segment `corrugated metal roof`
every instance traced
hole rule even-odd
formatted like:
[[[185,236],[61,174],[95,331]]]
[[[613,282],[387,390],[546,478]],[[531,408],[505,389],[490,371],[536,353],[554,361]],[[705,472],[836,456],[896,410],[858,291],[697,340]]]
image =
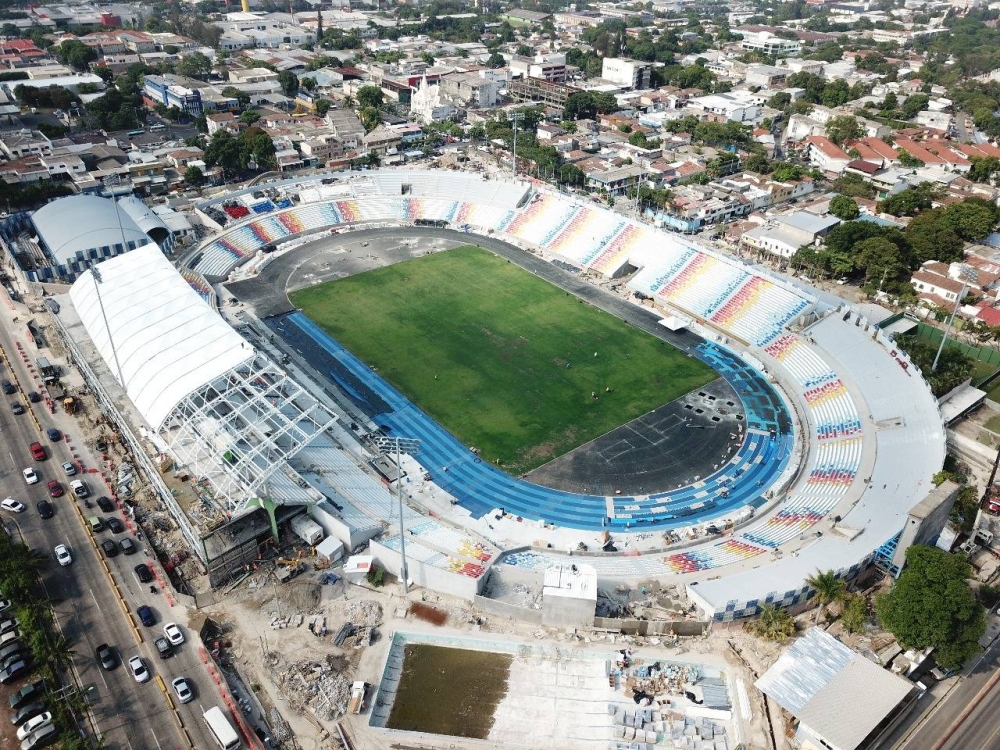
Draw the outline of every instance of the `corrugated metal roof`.
[[[821,629],[814,627],[792,645],[756,683],[757,687],[800,720],[803,726],[833,746],[845,750],[854,750],[914,688],[913,684],[869,661]]]
[[[846,646],[822,630],[814,627],[794,643],[756,683],[757,687],[784,708],[795,715],[804,706],[851,661],[855,654]]]

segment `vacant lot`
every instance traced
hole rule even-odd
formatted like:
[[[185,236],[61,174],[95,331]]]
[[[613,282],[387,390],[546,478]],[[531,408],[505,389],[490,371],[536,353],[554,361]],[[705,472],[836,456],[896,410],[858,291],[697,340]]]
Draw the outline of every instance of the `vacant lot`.
[[[479,448],[484,458],[515,474],[527,471],[626,422],[713,380],[716,375],[703,363],[560,290],[529,273],[479,248],[462,247],[295,292],[290,301],[467,445]]]

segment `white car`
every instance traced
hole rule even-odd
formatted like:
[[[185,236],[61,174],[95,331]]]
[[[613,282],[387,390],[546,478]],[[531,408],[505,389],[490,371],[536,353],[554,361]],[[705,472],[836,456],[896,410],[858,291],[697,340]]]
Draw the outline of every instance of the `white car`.
[[[45,712],[32,718],[23,724],[18,730],[17,735],[17,739],[22,741],[35,731],[44,727],[52,722],[52,716],[51,712]]]
[[[73,476],[77,474],[77,468],[73,463],[69,462],[62,463],[62,468],[67,476]]]
[[[89,488],[82,480],[74,480],[69,484],[74,495],[78,498],[87,498],[90,494]]]
[[[184,704],[190,702],[194,696],[189,682],[183,677],[177,677],[171,681],[171,685],[180,703]]]
[[[150,674],[141,657],[139,656],[134,656],[129,659],[128,664],[131,672],[134,678],[137,683],[143,683],[150,680]]]
[[[12,601],[4,599],[0,599],[0,612],[6,611],[8,609],[12,606]]]
[[[29,467],[24,469],[22,473],[27,484],[31,485],[36,483],[40,480],[34,469]]]
[[[1,501],[0,502],[0,508],[13,513],[21,513],[25,511],[25,506],[21,503],[8,497]]]
[[[176,623],[168,623],[163,628],[164,635],[170,644],[174,646],[182,644],[185,640],[184,634]]]
[[[59,544],[54,549],[57,560],[61,566],[67,566],[71,564],[73,560],[70,552],[68,548],[65,544]]]

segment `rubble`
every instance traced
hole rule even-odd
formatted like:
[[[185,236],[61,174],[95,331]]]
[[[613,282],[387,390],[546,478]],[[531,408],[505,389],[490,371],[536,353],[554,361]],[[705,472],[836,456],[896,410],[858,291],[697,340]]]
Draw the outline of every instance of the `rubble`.
[[[357,626],[366,627],[374,627],[382,622],[383,613],[381,606],[377,601],[371,600],[358,600],[350,603],[347,608],[347,620]]]
[[[304,661],[295,663],[277,673],[277,682],[292,709],[299,713],[310,710],[321,720],[333,720],[346,713],[350,695],[351,682],[336,669],[338,662],[329,658],[325,661]]]

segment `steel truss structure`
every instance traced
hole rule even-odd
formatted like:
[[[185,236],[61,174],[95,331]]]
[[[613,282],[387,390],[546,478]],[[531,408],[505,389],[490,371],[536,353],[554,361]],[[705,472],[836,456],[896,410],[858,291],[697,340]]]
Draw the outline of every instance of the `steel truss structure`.
[[[256,354],[186,395],[173,409],[160,427],[160,433],[172,454],[202,478],[207,479],[231,513],[237,513],[258,497],[280,503],[283,498],[269,494],[268,481],[275,471],[287,469],[287,461],[333,424],[337,417],[264,355]]]

